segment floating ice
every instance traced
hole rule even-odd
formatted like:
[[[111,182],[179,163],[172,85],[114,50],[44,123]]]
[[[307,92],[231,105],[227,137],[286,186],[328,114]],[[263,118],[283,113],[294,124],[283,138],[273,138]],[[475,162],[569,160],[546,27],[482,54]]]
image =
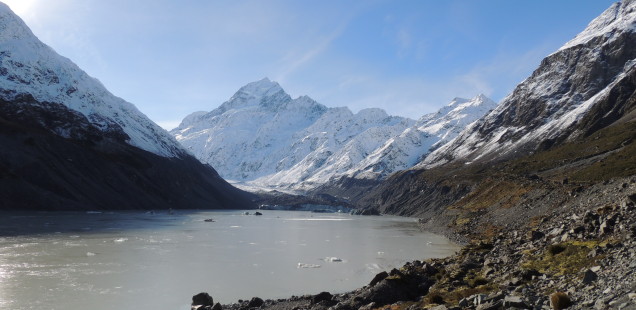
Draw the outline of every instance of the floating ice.
[[[86,256],[90,256],[88,257],[92,256],[95,256],[97,254],[92,252],[88,252],[87,251]]]
[[[126,241],[129,239],[127,238],[118,238],[112,241],[116,243],[121,243]]]
[[[302,263],[298,263],[297,268],[320,268],[321,266],[322,265],[312,264]]]
[[[342,262],[344,261],[340,258],[336,257],[326,257],[324,260],[327,262]]]

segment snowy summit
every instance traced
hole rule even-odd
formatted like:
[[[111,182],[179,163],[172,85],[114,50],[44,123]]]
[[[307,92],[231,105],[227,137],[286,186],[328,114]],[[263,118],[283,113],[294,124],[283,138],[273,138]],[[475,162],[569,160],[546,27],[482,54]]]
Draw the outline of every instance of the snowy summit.
[[[384,110],[372,108],[353,113],[347,108],[329,108],[306,96],[293,99],[276,83],[266,78],[241,87],[229,100],[210,112],[195,112],[185,118],[179,127],[171,131],[175,138],[199,159],[213,166],[225,178],[259,187],[283,189],[308,190],[342,177],[376,179],[384,177],[398,170],[410,168],[429,152],[452,139],[467,125],[483,115],[496,105],[482,94],[470,100],[456,99],[437,113],[427,115],[418,121],[389,115]]]

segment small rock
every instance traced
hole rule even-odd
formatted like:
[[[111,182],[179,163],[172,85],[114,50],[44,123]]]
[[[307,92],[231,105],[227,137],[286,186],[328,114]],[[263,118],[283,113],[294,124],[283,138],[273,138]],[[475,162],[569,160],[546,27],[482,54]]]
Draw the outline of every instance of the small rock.
[[[477,294],[474,299],[474,305],[479,305],[485,303],[487,301],[488,297],[486,294]]]
[[[359,308],[359,310],[370,310],[376,308],[376,303],[374,302],[372,302],[368,304]]]
[[[488,302],[481,304],[475,308],[478,310],[494,310],[499,309],[502,307],[503,303],[503,301],[499,300],[500,301],[492,302]]]
[[[636,300],[636,293],[632,292],[633,293],[629,293],[628,296],[630,299],[635,300]]]
[[[223,308],[221,304],[217,302],[212,308],[211,310],[222,310]]]
[[[488,300],[492,301],[496,301],[501,300],[505,298],[505,296],[504,292],[500,291],[496,291],[498,292],[494,292],[488,295]]]
[[[598,275],[593,271],[591,269],[587,269],[589,270],[586,270],[583,276],[582,283],[585,284],[589,284],[597,280],[598,279]]]
[[[503,305],[505,309],[512,307],[520,308],[524,308],[527,307],[524,301],[518,296],[506,296],[503,301]]]
[[[542,275],[542,274],[535,269],[525,269],[521,271],[520,275],[522,279],[529,281],[533,279],[534,277],[538,277]]]
[[[570,230],[570,233],[575,234],[583,233],[585,231],[585,227],[583,226],[577,226]]]
[[[597,300],[596,301],[594,305],[595,308],[600,310],[601,309],[606,309],[607,307],[607,300],[602,298]]]
[[[506,282],[507,286],[515,287],[519,286],[522,282],[522,280],[518,278],[511,278],[507,283]]]
[[[601,270],[601,266],[594,266],[589,269],[594,272],[595,272],[595,273],[600,271]]]
[[[464,298],[463,298],[459,301],[458,306],[464,308],[468,307],[470,303],[469,303],[468,299]]]
[[[430,308],[430,310],[447,310],[447,307],[444,305],[440,305]]]
[[[611,233],[613,229],[613,223],[610,221],[607,220],[602,222],[599,228],[599,233],[602,235]]]

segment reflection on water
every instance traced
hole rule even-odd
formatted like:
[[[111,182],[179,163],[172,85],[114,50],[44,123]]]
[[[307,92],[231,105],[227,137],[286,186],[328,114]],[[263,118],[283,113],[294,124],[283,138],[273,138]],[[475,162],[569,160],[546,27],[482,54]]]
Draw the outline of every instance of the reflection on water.
[[[102,213],[74,213],[0,214],[0,309],[175,309],[189,309],[190,296],[206,290],[219,302],[228,303],[257,296],[264,298],[279,298],[325,291],[335,293],[347,291],[367,284],[376,273],[400,266],[408,260],[447,256],[457,248],[440,236],[420,232],[412,219],[389,217],[366,217],[341,214],[320,214],[303,212],[267,211],[261,216],[247,216],[239,211],[181,211],[176,214],[132,212]]]

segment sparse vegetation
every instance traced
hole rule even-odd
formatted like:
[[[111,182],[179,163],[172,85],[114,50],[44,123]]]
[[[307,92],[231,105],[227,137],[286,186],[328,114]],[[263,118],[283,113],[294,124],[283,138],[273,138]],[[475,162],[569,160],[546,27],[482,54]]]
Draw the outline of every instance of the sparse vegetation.
[[[542,254],[536,255],[528,255],[522,267],[526,269],[534,269],[540,272],[553,276],[569,275],[577,273],[583,268],[592,266],[598,258],[588,258],[587,255],[594,247],[600,245],[600,241],[594,240],[592,241],[571,241],[548,246]]]
[[[572,301],[571,300],[567,294],[562,292],[557,292],[550,295],[550,301],[551,305],[554,310],[560,310],[565,309],[571,306],[572,305]]]

